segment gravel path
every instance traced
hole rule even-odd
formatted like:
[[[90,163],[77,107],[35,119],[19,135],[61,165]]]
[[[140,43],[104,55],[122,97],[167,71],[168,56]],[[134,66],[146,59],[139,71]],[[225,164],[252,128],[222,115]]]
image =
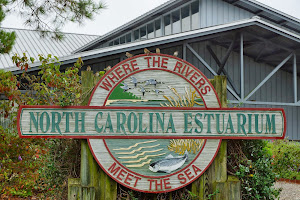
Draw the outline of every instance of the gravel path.
[[[280,200],[300,200],[300,184],[289,183],[285,182],[276,182],[274,187],[277,188],[282,188],[282,191],[280,195]]]

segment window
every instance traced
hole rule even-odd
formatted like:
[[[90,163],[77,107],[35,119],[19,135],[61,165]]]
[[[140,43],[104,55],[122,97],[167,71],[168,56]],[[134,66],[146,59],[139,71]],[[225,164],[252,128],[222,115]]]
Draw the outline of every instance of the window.
[[[172,12],[172,24],[173,22],[172,29],[172,33],[175,34],[181,32],[180,16],[180,10],[175,10],[177,11]]]
[[[154,38],[154,30],[153,21],[151,24],[150,22],[147,26],[148,39]]]
[[[199,28],[200,22],[199,7],[199,1],[196,1],[192,3],[191,6],[191,10],[192,24],[192,28],[193,30]]]
[[[160,37],[162,35],[161,28],[161,19],[155,20],[155,24],[154,22],[155,28],[155,37]]]
[[[126,36],[126,43],[132,42],[131,41],[131,33],[128,33]]]
[[[118,45],[120,42],[119,43],[119,38],[115,40],[114,41],[114,45]]]
[[[165,28],[164,26],[165,31],[165,35],[170,35],[171,33],[171,20],[170,15],[166,15],[165,17],[164,15],[164,24]]]
[[[144,26],[140,28],[140,38],[143,39],[147,39],[147,37],[146,26]]]
[[[160,17],[155,20],[149,22],[149,23],[142,26],[132,32],[128,32],[124,35],[112,41],[107,42],[106,45],[110,46],[122,44],[127,43],[134,41],[139,40],[149,39],[162,36],[162,34],[167,35],[188,31],[200,28],[200,17],[199,4],[199,0],[194,0],[193,2],[182,7],[174,11],[172,11],[168,14]]]
[[[134,40],[138,40],[139,38],[139,29],[138,29],[134,31]]]
[[[120,39],[120,44],[124,44],[125,42],[125,36],[122,36]]]
[[[190,5],[188,5],[186,6],[181,9],[182,25],[182,31],[185,32],[183,31],[187,31],[191,30],[191,26],[190,13]]]

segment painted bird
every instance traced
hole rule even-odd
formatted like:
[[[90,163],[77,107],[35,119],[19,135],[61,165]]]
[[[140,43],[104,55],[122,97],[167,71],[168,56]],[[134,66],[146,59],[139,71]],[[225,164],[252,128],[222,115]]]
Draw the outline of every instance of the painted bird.
[[[135,88],[136,87],[138,82],[137,79],[133,76],[129,77],[131,78],[131,81],[130,82],[134,84]]]
[[[160,54],[160,49],[158,48],[156,48],[156,53],[159,54]]]
[[[144,53],[148,55],[151,53],[150,50],[149,50],[146,48],[144,48]]]
[[[125,92],[129,90],[130,89],[132,88],[129,88],[127,84],[123,82],[122,84],[124,85],[119,87],[123,89],[123,92]]]
[[[127,58],[129,58],[133,57],[133,54],[129,53],[130,52],[126,52],[126,54],[125,54]]]
[[[111,66],[107,66],[104,70],[107,72],[111,69]]]
[[[154,79],[150,79],[146,81],[145,86],[150,85],[154,85],[156,88],[157,81]]]
[[[177,57],[178,55],[178,51],[175,51],[173,55],[173,56]]]
[[[141,91],[144,97],[146,91],[144,87],[140,86],[141,90]]]
[[[156,94],[157,96],[159,93],[163,93],[164,92],[157,89],[156,89],[154,90],[153,90]]]

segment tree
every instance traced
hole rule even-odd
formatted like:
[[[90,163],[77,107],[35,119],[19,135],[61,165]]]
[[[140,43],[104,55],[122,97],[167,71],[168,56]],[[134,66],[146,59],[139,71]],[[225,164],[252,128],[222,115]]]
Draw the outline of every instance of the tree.
[[[92,0],[0,0],[0,25],[5,18],[6,14],[13,12],[19,14],[24,18],[25,24],[35,30],[39,31],[42,37],[46,36],[50,36],[55,39],[62,39],[63,37],[61,30],[65,23],[69,21],[81,24],[86,19],[92,19],[95,14],[99,13],[100,9],[104,8],[104,4],[100,2],[95,2]],[[0,29],[0,54],[7,53],[11,50],[15,40],[16,36],[14,32],[6,32]]]

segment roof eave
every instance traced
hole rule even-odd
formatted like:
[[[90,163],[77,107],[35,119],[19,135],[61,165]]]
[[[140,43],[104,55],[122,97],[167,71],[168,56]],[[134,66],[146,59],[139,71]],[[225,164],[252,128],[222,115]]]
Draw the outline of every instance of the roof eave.
[[[255,0],[239,0],[247,4],[249,4],[258,8],[259,9],[265,10],[265,11],[269,10],[272,14],[273,13],[279,17],[281,17],[291,20],[291,22],[298,23],[298,24],[300,23],[300,19],[294,17],[278,10],[276,9],[259,2]]]

